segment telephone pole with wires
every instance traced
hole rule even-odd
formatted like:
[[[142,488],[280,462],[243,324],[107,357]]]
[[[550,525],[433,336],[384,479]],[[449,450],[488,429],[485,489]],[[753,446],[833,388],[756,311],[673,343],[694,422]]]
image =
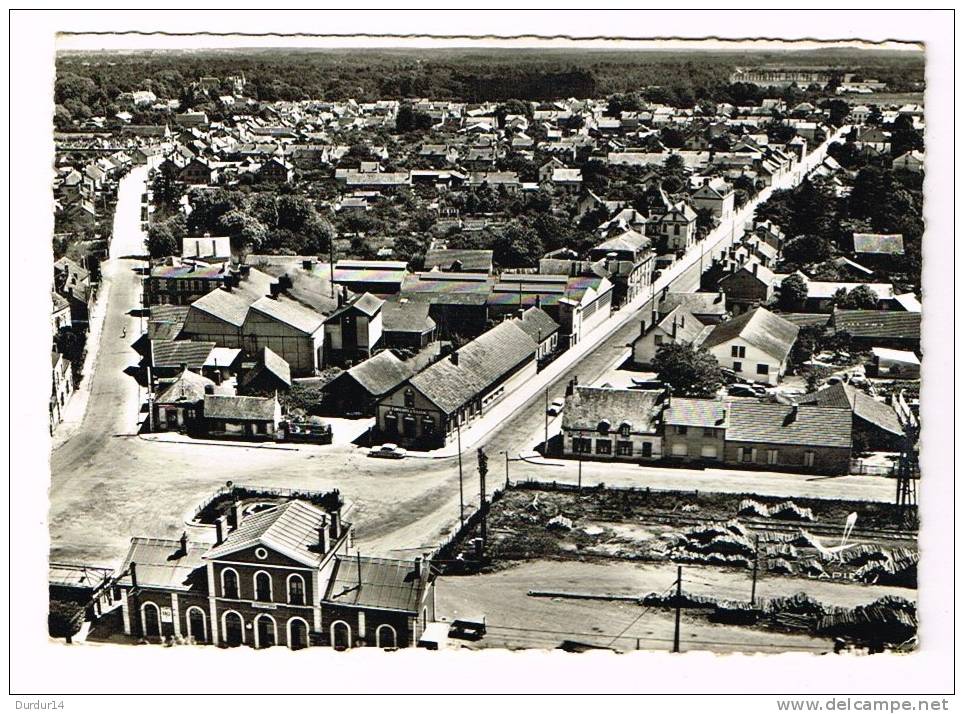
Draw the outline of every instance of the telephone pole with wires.
[[[682,566],[678,566],[677,573],[675,607],[675,619],[673,645],[672,653],[680,653],[680,631],[681,615],[682,593]]]
[[[456,415],[457,435],[458,462],[459,476],[459,492],[460,514],[459,513],[460,525],[464,525],[464,498],[463,477],[462,454],[459,415]]]

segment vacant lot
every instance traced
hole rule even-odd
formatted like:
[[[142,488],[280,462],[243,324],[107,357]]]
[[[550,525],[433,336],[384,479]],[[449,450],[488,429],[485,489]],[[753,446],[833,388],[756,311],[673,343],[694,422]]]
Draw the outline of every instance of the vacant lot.
[[[640,649],[671,650],[675,616],[671,610],[642,607],[636,603],[532,597],[527,594],[530,590],[575,591],[636,596],[669,590],[676,579],[676,567],[666,563],[594,562],[534,560],[515,564],[497,572],[467,576],[446,576],[439,579],[437,595],[438,614],[444,618],[486,616],[488,634],[477,642],[467,644],[474,648],[500,647],[554,649],[565,639],[625,651]],[[808,635],[712,623],[701,613],[684,611],[681,629],[681,651],[750,652],[804,651],[818,653],[831,652],[834,644],[829,640]],[[825,604],[847,607],[865,604],[889,594],[909,597],[906,589],[782,577],[760,579],[756,595],[761,598],[789,596],[803,590]],[[747,572],[702,566],[683,567],[683,590],[688,593],[749,601],[751,583]]]

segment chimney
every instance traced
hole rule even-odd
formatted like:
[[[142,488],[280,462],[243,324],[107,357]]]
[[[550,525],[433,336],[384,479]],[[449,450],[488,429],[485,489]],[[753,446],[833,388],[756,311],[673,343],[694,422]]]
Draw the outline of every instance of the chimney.
[[[459,357],[458,352],[457,350],[450,353],[450,361],[451,361],[453,365],[458,366],[459,364]]]
[[[243,517],[242,507],[239,501],[235,500],[232,505],[231,513],[232,517],[233,529],[237,529],[241,524]]]
[[[182,374],[187,371],[188,371],[188,364],[184,362],[183,362],[181,363],[180,364],[180,370],[181,374]]]
[[[680,326],[681,328],[685,328],[685,315],[680,315]]]
[[[674,317],[672,325],[672,336],[673,340],[675,340],[677,336],[677,321],[675,317]]]
[[[276,281],[271,283],[269,287],[270,289],[270,297],[275,298],[279,295],[281,291],[281,285]]]
[[[183,531],[181,536],[179,540],[180,544],[180,551],[182,555],[187,555],[188,551],[188,540],[187,536],[186,531]]]
[[[422,579],[423,577],[423,558],[417,555],[414,559],[414,572],[417,578]]]
[[[719,291],[714,301],[714,304],[719,303],[721,303],[724,299],[724,293],[721,291]]]
[[[755,262],[752,265],[751,270],[753,275],[755,276],[758,274],[758,270],[759,264]]]
[[[222,515],[217,518],[215,523],[216,533],[216,541],[215,545],[219,545],[224,542],[225,537],[227,533],[227,515]]]
[[[341,518],[341,506],[329,512],[330,513],[331,521],[329,527],[329,533],[332,540],[336,540],[340,538],[342,534],[341,531],[342,527]]]
[[[208,395],[212,395],[215,393],[214,386],[215,385],[207,384],[204,387],[204,394]],[[218,374],[220,373],[215,373]]]
[[[317,529],[318,542],[317,543],[320,553],[325,554],[330,550],[330,539],[331,535],[328,523],[323,519],[321,523]]]
[[[136,588],[138,584],[137,579],[136,566],[136,562],[131,562],[129,569],[130,577],[131,577],[132,587]]]
[[[313,270],[314,260],[310,258],[304,260],[302,264],[304,270],[309,271]]]

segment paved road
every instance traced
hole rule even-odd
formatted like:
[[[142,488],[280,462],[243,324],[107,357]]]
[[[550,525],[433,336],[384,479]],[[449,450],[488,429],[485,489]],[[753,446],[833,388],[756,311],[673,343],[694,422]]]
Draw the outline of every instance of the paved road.
[[[140,206],[146,180],[146,167],[138,167],[122,178],[119,187],[109,259],[102,264],[101,299],[106,301],[99,311],[97,335],[92,329],[87,364],[90,370],[72,402],[74,414],[55,432],[51,466],[53,475],[51,498],[73,472],[87,464],[94,465],[92,457],[99,452],[109,454],[109,444],[115,434],[136,431],[139,398],[137,382],[123,373],[128,366],[136,365],[139,358],[130,345],[141,332],[140,318],[129,314],[131,310],[140,307],[141,281],[134,269],[144,261],[131,258],[145,253],[144,234],[140,227]]]
[[[355,505],[350,518],[357,524],[358,543],[366,552],[401,555],[438,542],[458,521],[459,483],[456,457],[389,462],[368,458],[352,447],[300,447],[292,452],[241,446],[149,441],[133,436],[138,400],[136,383],[122,371],[138,359],[128,345],[139,332],[127,312],[139,304],[140,286],[134,262],[121,256],[143,252],[138,209],[145,175],[137,171],[125,180],[119,195],[113,252],[104,272],[110,275],[110,291],[96,366],[90,378],[91,397],[78,434],[63,441],[52,453],[51,522],[52,555],[60,559],[78,559],[103,563],[117,562],[124,554],[131,535],[178,536],[194,507],[225,481],[313,489],[339,488]],[[584,468],[584,480],[643,484],[663,488],[737,489],[751,492],[876,499],[880,495],[890,499],[890,481],[869,477],[848,477],[848,482],[746,472],[702,472],[595,464]],[[484,445],[490,456],[489,491],[504,479],[503,451],[515,456],[540,438],[544,400],[541,383],[536,391],[499,406],[497,427],[480,436],[475,446]],[[595,381],[611,368],[638,330],[639,317],[650,310],[647,294],[603,329],[598,345],[573,364],[562,363],[546,378],[552,399],[562,394],[567,381],[577,374],[583,383]],[[575,479],[575,470],[513,461],[511,478]],[[700,267],[698,254],[675,267],[676,286],[695,287]],[[464,462],[466,504],[479,501],[473,452],[468,452]],[[704,243],[704,250],[723,248],[730,236],[716,234]],[[744,220],[752,213],[749,208],[737,218]],[[127,338],[119,337],[126,325]]]

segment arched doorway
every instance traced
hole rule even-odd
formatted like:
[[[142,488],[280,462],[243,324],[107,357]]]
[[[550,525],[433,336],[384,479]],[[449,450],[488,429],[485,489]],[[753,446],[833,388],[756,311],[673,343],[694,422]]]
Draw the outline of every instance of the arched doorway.
[[[227,611],[222,617],[224,640],[225,645],[231,647],[238,646],[244,643],[244,623],[242,618],[237,612],[231,611]]]
[[[297,650],[308,647],[308,626],[306,621],[300,618],[296,617],[288,620],[288,645],[290,649]]]
[[[277,645],[277,632],[275,620],[272,616],[265,614],[259,614],[255,620],[255,646],[258,648],[265,648]]]
[[[391,649],[397,648],[397,635],[395,630],[391,625],[383,624],[376,628],[376,647]]]
[[[188,636],[198,643],[206,643],[208,640],[207,636],[206,619],[204,612],[200,607],[190,607],[187,612],[187,620]]]
[[[141,611],[143,635],[146,638],[161,638],[161,633],[160,612],[158,606],[152,602],[146,602],[142,604]]]
[[[351,629],[349,625],[343,621],[337,621],[332,623],[330,630],[331,646],[337,650],[345,650],[351,648]]]

